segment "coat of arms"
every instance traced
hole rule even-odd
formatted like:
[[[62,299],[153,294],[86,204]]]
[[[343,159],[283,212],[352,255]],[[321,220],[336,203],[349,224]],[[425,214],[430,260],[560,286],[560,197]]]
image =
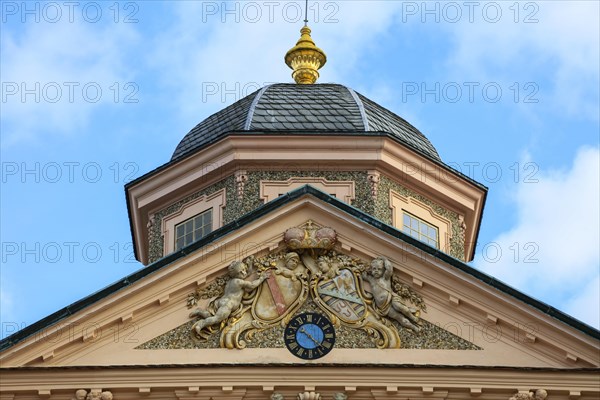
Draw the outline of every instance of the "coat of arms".
[[[221,329],[220,346],[228,348],[242,348],[246,346],[245,338],[249,338],[257,332],[278,325],[285,326],[309,297],[331,319],[335,326],[343,325],[353,328],[364,329],[380,348],[396,348],[401,346],[397,326],[419,332],[419,309],[405,305],[405,299],[393,290],[392,279],[392,266],[385,257],[377,257],[369,265],[360,259],[336,252],[334,248],[337,238],[335,231],[331,228],[315,226],[311,220],[303,226],[289,229],[284,234],[285,249],[265,256],[232,262],[228,268],[228,279],[221,293],[204,308],[199,308],[190,314],[190,318],[198,318],[191,331],[196,340],[203,340],[211,333]]]

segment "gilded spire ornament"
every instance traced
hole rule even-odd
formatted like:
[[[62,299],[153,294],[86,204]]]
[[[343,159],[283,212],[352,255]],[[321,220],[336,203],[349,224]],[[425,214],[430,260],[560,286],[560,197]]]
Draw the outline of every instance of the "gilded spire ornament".
[[[295,47],[289,50],[285,57],[286,64],[293,70],[292,75],[297,84],[314,84],[320,76],[318,70],[326,63],[327,59],[326,55],[323,50],[317,47],[310,35],[311,30],[306,24],[301,30],[301,36]]]

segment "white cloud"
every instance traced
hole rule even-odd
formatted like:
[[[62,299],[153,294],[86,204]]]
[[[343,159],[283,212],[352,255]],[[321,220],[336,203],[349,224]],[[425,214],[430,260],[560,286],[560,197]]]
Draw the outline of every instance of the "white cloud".
[[[478,268],[534,297],[540,298],[569,311],[573,311],[585,302],[587,310],[575,313],[588,323],[598,326],[598,311],[599,303],[597,283],[600,272],[600,259],[598,243],[600,243],[600,154],[599,149],[586,147],[579,150],[571,168],[566,171],[541,171],[536,177],[540,181],[536,183],[520,183],[516,190],[515,200],[518,215],[516,226],[509,231],[499,235],[490,243],[480,247],[479,257],[474,261]],[[596,318],[589,317],[595,312]]]
[[[598,99],[600,48],[600,28],[599,23],[600,3],[591,1],[545,1],[543,2],[515,3],[511,2],[502,3],[502,18],[496,23],[490,23],[480,18],[471,24],[467,23],[448,24],[449,33],[456,39],[457,50],[449,60],[449,65],[461,76],[469,75],[476,79],[501,79],[507,82],[527,79],[539,85],[540,93],[535,97],[550,104],[562,113],[598,120]],[[527,18],[531,23],[524,23]]]
[[[101,105],[115,102],[116,82],[122,90],[116,100],[122,100],[123,86],[133,79],[133,70],[126,57],[126,48],[138,39],[132,26],[123,24],[106,24],[79,22],[70,23],[66,20],[55,23],[24,23],[17,29],[3,28],[1,60],[3,93],[2,105],[3,145],[9,145],[24,141],[44,140],[43,135],[58,133],[67,134],[79,131],[86,126],[92,113]]]

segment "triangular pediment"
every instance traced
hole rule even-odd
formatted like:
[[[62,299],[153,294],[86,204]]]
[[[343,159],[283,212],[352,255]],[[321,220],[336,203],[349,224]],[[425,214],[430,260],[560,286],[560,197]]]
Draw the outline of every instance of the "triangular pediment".
[[[106,293],[72,314],[43,327],[5,348],[0,355],[3,367],[39,366],[269,364],[297,364],[316,361],[320,364],[482,366],[573,368],[598,366],[598,338],[555,318],[515,295],[486,282],[466,265],[409,240],[392,228],[359,216],[356,210],[314,190],[305,188],[227,229],[219,231],[205,241],[154,264],[126,279],[128,283]],[[327,355],[314,361],[307,361],[292,354],[285,345],[285,330],[293,316],[308,312],[321,313],[335,325],[337,343]],[[228,266],[234,261],[255,262],[244,281],[251,282],[265,274],[265,279],[244,293],[245,297],[229,316],[202,335],[191,329],[199,318],[190,318],[190,312],[199,308],[214,316],[227,289]],[[393,275],[390,279],[392,291],[385,302],[378,302],[373,278],[367,276],[370,262],[381,256],[391,263]],[[284,233],[291,227],[300,232],[328,227],[336,239],[325,237],[327,243],[304,245],[302,234],[294,244]],[[288,253],[297,253],[304,271],[295,271],[287,278],[282,266]],[[319,257],[326,259],[338,271],[317,278]],[[389,310],[396,300],[409,310],[396,319]],[[336,280],[342,275],[349,286],[344,291]],[[351,310],[339,310],[342,306],[355,307]],[[354,317],[341,317],[347,311]],[[222,332],[231,329],[228,338]],[[399,322],[403,315],[409,322]]]
[[[418,332],[408,328],[392,318],[384,318],[390,323],[389,327],[398,333],[397,343],[385,345],[371,329],[376,327],[359,323],[360,317],[369,312],[376,313],[373,302],[369,304],[371,288],[366,289],[364,295],[360,295],[358,291],[339,291],[340,280],[348,277],[349,268],[343,268],[340,274],[332,278],[324,277],[320,281],[307,282],[307,286],[318,296],[316,300],[310,295],[299,304],[297,308],[290,308],[288,313],[281,312],[281,319],[272,305],[273,290],[266,281],[261,288],[248,296],[249,312],[260,315],[260,307],[273,308],[270,313],[274,320],[258,330],[254,330],[249,326],[249,334],[244,335],[244,348],[286,348],[285,328],[293,317],[300,314],[312,313],[339,319],[335,331],[335,348],[344,349],[369,349],[381,347],[395,347],[403,349],[470,350],[482,350],[478,346],[420,317],[415,325]],[[221,347],[222,329],[215,328],[207,330],[204,337],[198,338],[193,329],[197,319],[193,318],[184,324],[140,345],[135,349],[208,349]],[[199,299],[192,308],[189,300],[187,308],[206,309],[221,297],[228,277],[225,275],[198,289],[189,295],[188,300]],[[391,281],[395,288],[394,293],[404,294],[402,301],[415,309],[419,316],[426,311],[425,301],[409,286],[401,283],[398,277],[394,276]],[[335,252],[334,258],[347,256]],[[285,277],[281,277],[280,281],[285,284]],[[417,305],[410,302],[411,296]],[[272,280],[276,286],[278,280]],[[219,295],[210,297],[211,293]]]

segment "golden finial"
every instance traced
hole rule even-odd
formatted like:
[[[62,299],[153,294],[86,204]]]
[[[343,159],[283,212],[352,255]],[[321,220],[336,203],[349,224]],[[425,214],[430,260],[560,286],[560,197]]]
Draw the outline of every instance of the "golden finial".
[[[295,47],[289,50],[285,57],[285,62],[293,71],[292,76],[297,84],[314,84],[320,76],[318,70],[326,63],[327,59],[326,54],[319,48],[315,44],[310,35],[311,31],[306,24],[301,30],[301,36]]]

